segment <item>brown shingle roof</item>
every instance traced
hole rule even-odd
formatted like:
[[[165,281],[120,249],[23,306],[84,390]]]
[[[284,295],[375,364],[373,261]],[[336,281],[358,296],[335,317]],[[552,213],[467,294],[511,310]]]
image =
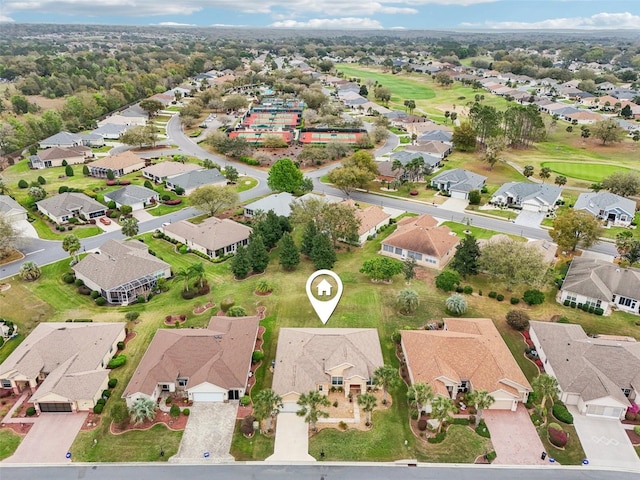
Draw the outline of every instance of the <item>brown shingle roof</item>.
[[[530,385],[505,344],[491,319],[458,319],[449,318],[444,319],[447,330],[433,330],[401,331],[403,348],[407,363],[411,371],[414,382],[424,382],[433,386],[436,393],[447,395],[445,384],[438,378],[445,377],[456,381],[469,380],[473,389],[481,389],[490,392],[504,390],[517,396],[517,391],[511,383],[519,385],[524,389],[531,389]]]
[[[386,239],[382,242],[385,244],[430,256],[440,258],[448,252],[459,242],[458,237],[451,234],[451,230],[445,226],[436,227],[437,222],[434,218],[427,215],[422,215],[418,217],[406,217],[398,222],[398,229]]]
[[[65,147],[54,147],[48,148],[37,153],[37,156],[42,160],[49,160],[64,159],[68,158],[73,157],[85,156],[86,153],[91,152],[91,148],[83,146]]]
[[[162,329],[158,330],[133,375],[123,394],[123,398],[138,392],[151,395],[159,382],[175,382],[179,376],[188,378],[187,389],[192,388],[206,382],[227,389],[245,388],[259,325],[260,318],[254,316],[234,318],[228,317],[212,317],[207,329]]]
[[[360,225],[357,234],[362,235],[386,220],[390,219],[390,215],[386,213],[383,209],[375,205],[371,205],[365,208],[357,208],[355,200],[346,200],[344,203],[354,207],[355,209],[355,215],[360,221]]]
[[[94,161],[89,165],[92,167],[99,167],[107,169],[116,170],[124,169],[128,167],[144,164],[145,160],[130,151],[126,151],[115,155],[106,156],[100,159]]]

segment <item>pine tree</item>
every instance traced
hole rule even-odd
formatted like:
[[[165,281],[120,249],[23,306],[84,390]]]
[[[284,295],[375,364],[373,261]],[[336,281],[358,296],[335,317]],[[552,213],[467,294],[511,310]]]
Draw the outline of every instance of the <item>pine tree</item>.
[[[261,273],[266,270],[269,260],[268,252],[260,235],[252,235],[250,241],[247,251],[250,264],[254,272]]]
[[[310,257],[313,262],[315,267],[317,270],[326,269],[331,269],[336,261],[336,254],[332,247],[328,234],[320,233],[314,239]]]
[[[290,271],[294,269],[299,264],[300,260],[300,255],[298,250],[293,240],[293,239],[289,233],[285,233],[280,242],[280,254],[279,263],[285,270]]]
[[[469,275],[478,275],[478,259],[480,256],[480,249],[474,236],[470,235],[466,235],[464,239],[457,245],[455,254],[450,265],[451,268],[459,273],[465,278]]]
[[[305,225],[305,229],[303,233],[302,242],[300,250],[303,254],[310,258],[312,254],[313,244],[314,240],[318,235],[318,230],[315,222],[311,220]]]
[[[247,276],[251,269],[251,263],[246,248],[242,246],[239,246],[235,255],[232,260],[231,265],[231,270],[236,278],[243,278]]]

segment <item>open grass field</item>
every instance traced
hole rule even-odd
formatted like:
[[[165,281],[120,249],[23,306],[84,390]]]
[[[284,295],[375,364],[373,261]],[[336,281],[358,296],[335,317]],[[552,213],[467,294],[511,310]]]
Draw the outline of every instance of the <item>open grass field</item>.
[[[623,167],[607,164],[588,163],[568,162],[542,162],[540,166],[549,168],[555,173],[576,179],[594,182],[600,182],[605,178],[618,171],[632,171],[630,169]]]
[[[163,318],[168,314],[183,314],[187,315],[186,328],[205,326],[211,314],[193,315],[193,307],[211,300],[218,304],[225,298],[232,298],[249,312],[261,305],[267,307],[267,316],[261,323],[266,327],[263,364],[268,365],[275,357],[279,328],[284,327],[318,327],[320,323],[307,300],[304,288],[305,280],[315,270],[310,262],[305,259],[294,272],[283,272],[277,262],[278,248],[270,253],[271,262],[265,276],[275,285],[274,293],[266,297],[255,296],[253,292],[263,274],[240,281],[233,280],[228,263],[204,263],[211,290],[210,295],[186,301],[180,297],[181,282],[168,281],[169,291],[156,296],[148,303],[121,307],[99,307],[87,296],[80,296],[74,287],[64,283],[61,276],[69,270],[68,259],[42,268],[43,276],[34,283],[25,283],[17,279],[10,280],[11,287],[0,300],[0,316],[14,321],[25,336],[40,321],[63,321],[69,318],[90,318],[96,321],[124,321],[125,312],[138,311],[141,317],[131,327],[137,336],[126,346],[127,364],[112,373],[118,384],[105,410],[101,424],[94,431],[81,433],[72,447],[73,457],[76,461],[158,460],[159,441],[168,455],[177,448],[181,434],[159,426],[150,431],[114,436],[109,433],[110,411],[120,396],[157,329],[164,328]],[[390,284],[372,283],[359,270],[364,261],[376,255],[382,241],[393,229],[389,229],[361,248],[342,249],[334,269],[344,282],[344,294],[327,326],[334,327],[370,327],[378,329],[385,363],[398,366],[391,335],[398,328],[422,328],[426,323],[448,317],[443,303],[448,294],[434,288],[435,271],[423,269],[409,287],[419,293],[420,306],[413,316],[398,315],[395,306],[395,298],[400,290],[408,287],[399,276]],[[390,391],[395,402],[387,411],[374,413],[374,429],[369,432],[322,431],[311,439],[310,452],[316,456],[323,447],[329,460],[388,460],[411,457],[432,461],[470,461],[487,447],[471,433],[453,430],[448,440],[438,445],[424,445],[409,433],[405,385]],[[491,317],[516,359],[531,380],[536,373],[535,368],[520,354],[525,346],[520,335],[506,326],[505,315],[512,307],[508,301],[511,296],[520,297],[527,286],[508,291],[508,287],[483,276],[476,276],[462,283],[472,285],[475,294],[467,296],[469,307],[465,317]],[[640,336],[637,316],[619,313],[605,318],[561,306],[554,301],[555,287],[547,289],[547,302],[537,307],[517,306],[527,310],[533,319],[548,320],[554,315],[565,315],[570,321],[582,324],[587,332]],[[146,234],[141,236],[145,243],[176,270],[203,260],[191,254],[177,254],[172,244]],[[254,439],[252,443],[235,437],[233,451],[241,459],[260,459],[272,452],[271,439]],[[272,375],[266,367],[256,371],[256,392],[271,385]],[[501,303],[486,296],[491,289],[504,294],[507,300]],[[0,355],[4,356],[8,346],[15,348],[10,344],[0,349]],[[92,448],[93,440],[98,439],[98,447]]]

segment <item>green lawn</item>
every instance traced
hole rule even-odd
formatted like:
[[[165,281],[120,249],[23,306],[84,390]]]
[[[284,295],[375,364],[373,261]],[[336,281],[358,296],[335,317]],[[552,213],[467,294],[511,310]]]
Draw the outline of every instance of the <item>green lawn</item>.
[[[553,172],[567,177],[594,182],[599,182],[617,171],[631,171],[631,169],[615,165],[593,163],[571,162],[542,162],[541,166],[550,168]]]
[[[265,459],[269,456],[273,454],[275,441],[275,436],[270,437],[257,433],[251,438],[246,438],[240,431],[241,420],[237,420],[230,450],[231,455],[238,461],[260,461]]]
[[[464,225],[456,222],[446,221],[441,224],[448,227],[461,238],[464,238],[466,235],[465,231],[469,230],[473,236],[477,239],[489,239],[496,235],[501,233],[499,232],[477,227]],[[525,240],[520,237],[509,235],[507,235],[516,240],[523,241]]]
[[[10,429],[6,428],[7,429],[0,429],[0,461],[1,461],[11,456],[15,452],[19,445],[22,439],[22,437],[14,432]]]
[[[579,439],[575,427],[560,422],[561,427],[568,433],[568,442],[564,449],[558,449],[549,442],[547,430],[548,425],[538,426],[538,432],[546,451],[549,456],[553,458],[562,465],[581,465],[583,460],[586,456]],[[553,419],[550,413],[548,419]]]

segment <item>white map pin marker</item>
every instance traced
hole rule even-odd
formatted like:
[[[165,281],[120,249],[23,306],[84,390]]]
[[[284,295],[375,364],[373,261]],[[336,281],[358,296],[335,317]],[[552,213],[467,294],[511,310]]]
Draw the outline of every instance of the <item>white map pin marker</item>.
[[[327,322],[338,304],[343,292],[343,285],[339,276],[332,271],[323,269],[317,271],[310,275],[306,283],[306,292],[312,306],[323,324]],[[316,297],[312,290],[312,284],[315,279],[324,275],[331,277],[335,282],[337,286],[337,292],[333,292],[333,285],[325,279],[321,280],[316,287],[318,297],[332,297],[327,300],[321,300]]]

